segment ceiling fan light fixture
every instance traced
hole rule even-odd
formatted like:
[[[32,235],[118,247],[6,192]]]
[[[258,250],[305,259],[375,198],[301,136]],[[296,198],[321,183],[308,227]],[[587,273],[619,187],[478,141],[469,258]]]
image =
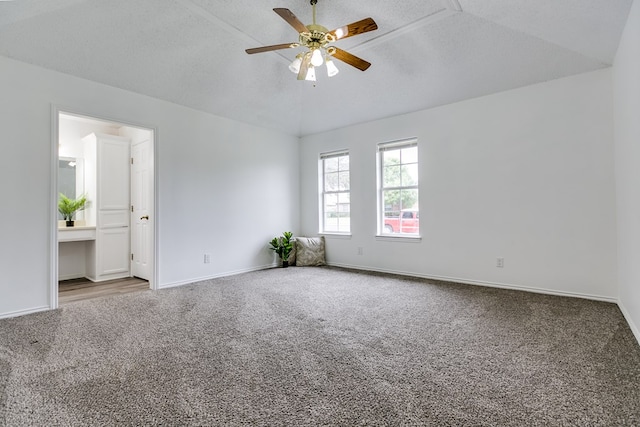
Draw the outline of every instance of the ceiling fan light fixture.
[[[321,50],[317,48],[316,49],[312,49],[311,62],[311,63],[314,67],[321,66],[324,62]]]
[[[296,74],[299,73],[302,62],[302,54],[298,54],[288,67],[291,72]]]
[[[316,77],[315,68],[313,65],[308,68],[307,74],[305,78],[306,81],[311,81],[315,82],[316,81]]]
[[[328,57],[327,57],[325,62],[327,70],[328,77],[332,77],[338,74],[339,70],[336,66],[334,62]]]

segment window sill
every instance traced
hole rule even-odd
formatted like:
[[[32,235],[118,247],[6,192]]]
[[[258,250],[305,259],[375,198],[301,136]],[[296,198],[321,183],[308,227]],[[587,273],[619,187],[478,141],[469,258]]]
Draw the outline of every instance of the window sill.
[[[419,236],[399,235],[396,236],[394,235],[376,235],[375,238],[378,241],[400,242],[415,243],[420,243],[423,237]]]
[[[344,233],[324,232],[320,232],[319,235],[322,236],[333,239],[351,239],[352,236],[351,233]]]

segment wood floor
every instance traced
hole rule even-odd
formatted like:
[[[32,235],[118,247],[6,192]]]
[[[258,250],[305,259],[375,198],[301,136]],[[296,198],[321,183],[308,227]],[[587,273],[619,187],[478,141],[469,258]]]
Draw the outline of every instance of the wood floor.
[[[102,297],[146,290],[149,290],[149,282],[135,277],[119,279],[96,283],[84,278],[60,281],[58,286],[59,292],[58,297],[59,305],[98,297]]]

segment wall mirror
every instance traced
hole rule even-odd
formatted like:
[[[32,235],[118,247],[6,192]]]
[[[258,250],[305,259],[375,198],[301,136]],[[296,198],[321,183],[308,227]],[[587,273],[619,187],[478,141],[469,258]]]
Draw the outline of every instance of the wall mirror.
[[[85,193],[84,192],[84,163],[82,158],[60,157],[59,159],[58,176],[58,193],[61,193],[70,198],[74,199]],[[75,216],[75,220],[84,220],[84,211],[78,211]],[[62,215],[58,212],[58,219],[63,220]]]

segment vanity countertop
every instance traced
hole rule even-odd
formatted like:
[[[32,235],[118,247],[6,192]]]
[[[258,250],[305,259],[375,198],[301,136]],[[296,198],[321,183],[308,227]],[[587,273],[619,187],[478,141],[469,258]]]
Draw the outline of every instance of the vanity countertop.
[[[96,226],[72,226],[74,227],[59,226],[58,229],[58,231],[64,231],[83,230],[95,230],[96,228]]]
[[[58,242],[83,241],[91,241],[96,239],[96,226],[75,226],[73,227],[58,227]]]

